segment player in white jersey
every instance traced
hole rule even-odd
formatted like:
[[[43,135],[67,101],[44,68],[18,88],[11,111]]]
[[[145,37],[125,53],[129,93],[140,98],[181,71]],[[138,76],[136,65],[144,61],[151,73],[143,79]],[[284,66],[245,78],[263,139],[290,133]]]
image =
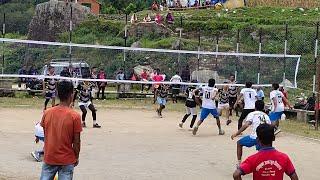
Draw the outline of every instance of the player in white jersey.
[[[208,116],[210,114],[212,114],[214,118],[216,118],[217,125],[219,129],[219,135],[224,135],[224,131],[221,128],[219,116],[219,114],[216,108],[215,101],[215,99],[218,93],[218,89],[214,87],[215,85],[215,79],[209,79],[208,86],[203,87],[196,90],[197,91],[202,91],[203,95],[202,104],[202,108],[200,116],[200,119],[197,124],[194,128],[193,131],[193,135],[196,135],[197,132],[199,127]]]
[[[252,126],[252,130],[251,134],[243,137],[237,142],[237,156],[239,165],[241,163],[242,153],[243,146],[248,147],[256,146],[256,150],[259,150],[260,148],[259,144],[258,144],[256,139],[257,137],[256,131],[257,127],[261,124],[271,124],[271,122],[268,115],[267,114],[263,112],[264,108],[264,102],[260,100],[259,100],[255,102],[255,111],[248,114],[244,125],[235,133],[231,136],[232,140],[239,135],[244,131],[250,126]]]
[[[269,117],[275,127],[275,134],[278,134],[281,130],[277,127],[279,127],[279,120],[280,120],[285,108],[285,107],[284,103],[288,105],[289,108],[293,108],[292,107],[285,96],[284,98],[283,92],[279,91],[279,84],[275,83],[273,84],[272,85],[273,91],[270,92],[270,99],[272,103],[272,108],[270,114],[269,112]]]
[[[250,113],[254,111],[255,111],[255,103],[257,99],[257,95],[256,91],[252,88],[252,82],[246,82],[246,87],[241,90],[240,95],[237,102],[236,106],[241,103],[241,100],[243,97],[244,101],[244,107],[241,115],[238,122],[238,130],[242,127],[243,121],[247,116]]]

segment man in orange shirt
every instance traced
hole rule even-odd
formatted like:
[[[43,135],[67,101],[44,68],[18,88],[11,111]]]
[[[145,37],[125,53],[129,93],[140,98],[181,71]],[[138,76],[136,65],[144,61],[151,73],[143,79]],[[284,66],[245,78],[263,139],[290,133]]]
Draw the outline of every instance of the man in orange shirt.
[[[41,125],[44,129],[45,140],[44,153],[44,161],[40,180],[52,180],[57,172],[58,174],[58,179],[63,180],[71,180],[73,177],[73,173],[74,167],[78,165],[79,161],[80,145],[80,134],[82,130],[81,121],[81,116],[77,112],[73,110],[70,106],[73,100],[74,90],[72,82],[66,81],[60,81],[57,87],[58,92],[58,96],[60,100],[60,104],[56,106],[45,111],[44,116],[43,114]]]

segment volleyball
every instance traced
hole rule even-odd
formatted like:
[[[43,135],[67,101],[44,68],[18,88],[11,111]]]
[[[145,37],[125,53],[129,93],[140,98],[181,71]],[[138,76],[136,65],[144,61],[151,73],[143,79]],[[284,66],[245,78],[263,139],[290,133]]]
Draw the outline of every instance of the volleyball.
[[[216,3],[215,6],[216,11],[217,10],[221,10],[223,7],[224,6],[220,3]]]

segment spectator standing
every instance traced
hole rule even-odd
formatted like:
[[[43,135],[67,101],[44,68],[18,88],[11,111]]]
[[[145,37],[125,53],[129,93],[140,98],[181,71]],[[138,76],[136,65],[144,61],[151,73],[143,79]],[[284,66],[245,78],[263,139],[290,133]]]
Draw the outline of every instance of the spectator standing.
[[[261,100],[264,101],[265,95],[264,94],[264,90],[263,92],[262,87],[259,86],[257,89],[257,100]]]
[[[149,76],[149,72],[148,74],[147,69],[143,69],[143,71],[140,76],[140,80],[146,82],[148,82],[150,78]],[[141,84],[141,92],[143,93],[145,86],[147,90],[148,92],[151,86],[150,84]]]
[[[296,171],[290,159],[286,154],[276,150],[272,145],[273,141],[275,140],[274,129],[271,125],[267,124],[262,124],[257,127],[256,131],[257,135],[257,141],[261,148],[260,148],[259,152],[249,157],[242,163],[240,165],[233,175],[234,180],[242,180],[241,176],[253,173],[253,180],[265,180],[270,179],[279,180],[283,180],[284,173],[289,176],[291,180],[297,180],[299,179],[297,175]]]
[[[44,161],[41,174],[40,180],[52,180],[57,172],[58,174],[58,178],[62,180],[72,180],[73,176],[74,167],[78,165],[79,161],[80,145],[80,134],[82,130],[80,114],[73,110],[70,106],[73,100],[74,88],[72,82],[68,81],[62,81],[58,83],[58,96],[60,100],[60,104],[56,106],[45,111],[41,121],[41,125],[44,130],[44,137],[45,141],[44,150]]]
[[[190,70],[188,64],[185,68],[185,69],[182,70],[181,74],[182,82],[190,82]],[[185,93],[187,88],[187,87],[186,85],[182,85],[182,92]]]
[[[98,88],[97,97],[99,100],[100,96],[100,91],[102,95],[102,99],[105,99],[106,98],[104,93],[105,93],[106,82],[99,82],[98,84]],[[98,79],[106,79],[106,74],[104,70],[102,69],[101,68],[98,74]]]
[[[30,78],[29,77],[28,82],[27,88],[30,89],[35,89],[36,84],[38,83],[38,79],[36,78]],[[38,73],[37,69],[33,66],[31,66],[28,72],[29,75],[38,75]],[[34,92],[31,92],[32,95],[35,95]]]
[[[178,84],[172,84],[172,95],[173,103],[177,103],[177,96],[179,95],[180,91],[180,85]],[[177,83],[183,82],[182,81],[182,80],[180,76],[179,75],[178,76],[179,72],[175,72],[177,73],[170,79],[170,82]]]
[[[18,74],[21,75],[27,75],[27,67],[24,65],[20,70],[19,68]],[[21,88],[21,84],[26,82],[26,78],[23,77],[19,79],[18,86],[19,91]]]
[[[168,12],[167,16],[166,17],[166,22],[169,24],[173,24],[174,22],[174,18],[172,12]]]
[[[280,85],[279,89],[280,93],[281,91],[282,93],[287,100],[288,98],[288,91],[285,90],[283,86],[284,85]],[[283,102],[285,107],[289,105],[285,102]]]
[[[71,77],[71,74],[68,67],[63,67],[63,69],[60,74],[61,77]]]

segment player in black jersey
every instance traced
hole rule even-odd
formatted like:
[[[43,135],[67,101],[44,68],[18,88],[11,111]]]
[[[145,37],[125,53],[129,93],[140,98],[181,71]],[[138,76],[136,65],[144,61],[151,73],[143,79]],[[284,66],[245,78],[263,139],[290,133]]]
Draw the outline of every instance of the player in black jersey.
[[[197,103],[196,102],[196,97],[194,92],[196,89],[196,87],[194,86],[189,86],[186,91],[186,96],[187,96],[185,105],[186,107],[186,113],[183,118],[181,122],[179,123],[179,127],[182,128],[183,126],[183,125],[190,115],[192,115],[192,119],[190,124],[190,128],[192,131],[192,129],[197,117],[196,108]]]
[[[164,108],[165,110],[165,106],[167,102],[167,98],[169,89],[169,86],[167,85],[162,84],[156,89],[155,96],[156,94],[157,103],[159,104],[159,108],[157,110],[158,115],[161,119],[162,117],[162,112]]]
[[[101,128],[101,127],[96,121],[96,110],[91,99],[91,93],[94,87],[94,83],[92,83],[88,81],[86,81],[79,83],[77,89],[79,96],[79,108],[81,109],[82,113],[82,126],[85,127],[86,127],[86,122],[85,122],[87,111],[87,107],[92,112],[93,124],[93,128]]]
[[[224,84],[223,89],[219,89],[219,95],[218,110],[221,117],[223,114],[223,112],[225,112],[227,120],[227,123],[225,124],[229,125],[231,123],[229,111],[229,92],[228,90],[229,88],[226,84],[225,86]]]
[[[236,116],[240,116],[238,114],[238,108],[234,108],[235,103],[236,105],[238,94],[239,94],[239,90],[237,86],[230,85],[228,90],[229,92],[229,115],[232,116],[232,113],[233,109],[235,110],[236,114]],[[236,84],[235,77],[235,75],[231,74],[229,80],[229,84]]]
[[[53,78],[45,78],[43,81],[43,93],[45,96],[44,110],[48,109],[47,108],[48,102],[49,104],[50,98],[52,101],[52,107],[56,106],[55,105],[56,90],[57,84],[57,80]],[[46,76],[55,76],[55,71],[54,67],[50,66],[48,69],[48,74],[47,72]]]

